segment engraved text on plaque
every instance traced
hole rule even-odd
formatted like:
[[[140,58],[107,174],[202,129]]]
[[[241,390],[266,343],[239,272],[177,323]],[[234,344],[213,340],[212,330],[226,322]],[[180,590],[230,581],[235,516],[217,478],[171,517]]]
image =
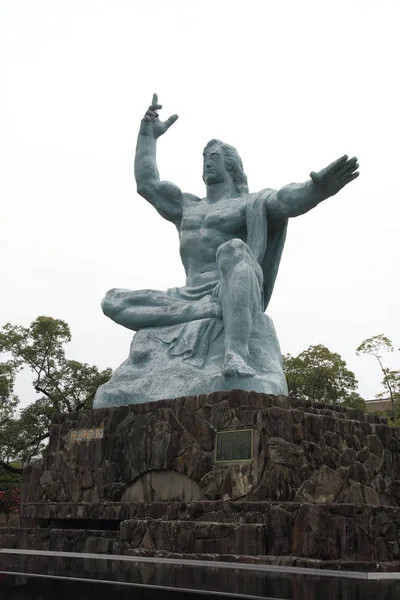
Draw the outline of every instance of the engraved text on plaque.
[[[98,439],[102,439],[104,435],[104,428],[92,428],[90,429],[76,429],[71,431],[71,436],[70,438],[71,442],[84,442]]]
[[[252,459],[253,455],[253,429],[238,429],[234,430],[219,431],[216,433],[215,456],[215,462],[229,462],[248,461]]]

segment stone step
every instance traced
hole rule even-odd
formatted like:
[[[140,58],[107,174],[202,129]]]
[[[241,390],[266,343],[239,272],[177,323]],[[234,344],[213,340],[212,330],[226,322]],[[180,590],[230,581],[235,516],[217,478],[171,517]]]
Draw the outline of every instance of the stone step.
[[[182,503],[128,504],[119,503],[84,505],[42,503],[22,506],[22,526],[28,529],[33,526],[37,527],[38,536],[48,536],[50,531],[62,531],[65,540],[61,542],[64,548],[73,546],[69,532],[80,531],[77,540],[81,540],[85,530],[97,530],[111,536],[116,543],[113,552],[122,553],[139,548],[181,553],[203,553],[286,556],[293,555],[310,559],[333,560],[388,561],[400,560],[400,508],[384,506],[371,507],[363,505],[260,502],[202,501],[188,504]]]
[[[54,507],[45,515],[53,516],[62,514],[76,518],[42,520],[41,527],[4,530],[0,540],[6,547],[102,553],[125,554],[135,551],[160,551],[182,555],[187,554],[194,557],[200,554],[289,557],[295,556],[309,560],[379,562],[400,561],[400,509],[392,507],[374,507],[354,505],[337,505],[281,503],[237,503],[216,502],[187,505],[177,503],[161,505],[156,509],[155,505],[129,506],[131,512],[146,514],[144,518],[133,517],[122,521],[121,506],[118,520],[114,511],[114,519],[88,519],[89,512],[83,512],[84,519],[76,519],[79,513],[67,512],[57,512]],[[91,516],[110,516],[108,512],[96,513]],[[229,520],[229,515],[236,517]]]
[[[69,523],[77,524],[81,522],[83,526],[76,528],[83,528],[87,526],[93,530],[92,523],[102,524],[106,527],[93,527],[97,529],[117,528],[111,525],[113,521],[118,522],[135,518],[140,519],[162,519],[172,521],[177,520],[225,522],[233,522],[264,523],[271,518],[271,513],[282,510],[294,515],[303,505],[299,502],[271,502],[225,501],[198,501],[189,503],[177,502],[131,503],[59,503],[29,503],[21,505],[21,518],[25,526],[55,526],[70,527]],[[400,507],[398,511],[400,519]]]
[[[119,541],[119,531],[115,531],[72,529],[50,529],[26,528],[23,527],[19,528],[0,528],[0,548],[13,548],[44,551],[79,552],[101,554],[113,554],[114,544]]]
[[[374,526],[375,533],[379,534],[379,524],[384,524],[390,521],[400,524],[400,507],[384,506],[370,506],[358,504],[280,502],[267,501],[261,502],[237,501],[218,501],[174,502],[136,503],[92,503],[29,503],[21,505],[21,519],[25,527],[35,526],[56,527],[57,524],[66,528],[71,528],[69,523],[83,523],[75,529],[83,528],[96,529],[118,529],[119,522],[131,519],[160,519],[172,521],[178,520],[244,523],[262,523],[267,524],[282,520],[283,515],[292,520],[296,520],[299,515],[302,520],[304,513],[313,513],[317,516],[325,515],[327,519],[341,517],[350,518],[356,522],[366,518],[369,524]],[[95,526],[94,522],[103,523],[105,527]]]
[[[271,513],[264,523],[193,521],[186,520],[140,519],[133,519],[122,522],[120,528],[120,553],[124,554],[132,550],[142,549],[182,554],[202,554],[264,556],[296,556],[309,559],[358,561],[400,561],[400,521],[390,519],[395,515],[380,512],[374,519],[368,506],[354,518],[351,506],[347,515],[331,512],[323,505],[307,505],[300,508],[295,519],[281,508]]]
[[[260,524],[219,523],[201,521],[132,520],[121,522],[120,533],[121,553],[125,554],[128,550],[139,548],[158,550],[175,553],[194,554],[200,553],[223,554],[236,554],[255,555],[266,554],[266,525]]]

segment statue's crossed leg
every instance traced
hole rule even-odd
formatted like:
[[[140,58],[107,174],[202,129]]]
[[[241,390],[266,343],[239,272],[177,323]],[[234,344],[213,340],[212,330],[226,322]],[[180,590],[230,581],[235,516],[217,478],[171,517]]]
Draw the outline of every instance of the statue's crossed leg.
[[[124,289],[113,289],[108,292],[102,303],[104,314],[124,327],[136,331],[144,328],[173,326],[200,319],[215,318],[223,318],[225,334],[224,346],[225,350],[224,362],[222,372],[224,376],[253,376],[256,372],[248,365],[250,336],[252,332],[255,313],[262,312],[262,271],[246,243],[239,239],[233,239],[221,245],[217,253],[217,260],[221,279],[213,292],[200,299],[179,298],[174,294],[150,289],[135,291]]]
[[[224,376],[255,376],[255,370],[248,365],[250,339],[252,332],[255,312],[263,312],[261,291],[263,279],[261,268],[246,243],[239,239],[232,239],[219,247],[217,254],[217,261],[221,276],[219,298],[221,303],[225,330],[225,354],[222,372]]]
[[[135,331],[145,328],[158,327],[166,327],[200,319],[204,319],[212,317],[221,318],[222,314],[218,302],[210,302],[208,297],[204,300],[191,300],[181,299],[162,291],[147,289],[135,291],[116,288],[109,291],[102,302],[102,307],[104,314],[122,326]]]

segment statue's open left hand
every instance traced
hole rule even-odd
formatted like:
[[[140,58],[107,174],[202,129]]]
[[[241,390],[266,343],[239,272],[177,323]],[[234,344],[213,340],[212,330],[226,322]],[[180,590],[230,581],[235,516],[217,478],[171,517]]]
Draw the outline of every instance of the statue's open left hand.
[[[162,105],[158,104],[158,98],[157,93],[153,95],[152,103],[149,107],[142,120],[141,127],[141,133],[147,135],[151,135],[156,139],[165,133],[178,118],[178,115],[173,115],[164,122],[160,121],[158,114],[158,110],[162,108]]]
[[[359,173],[357,170],[359,166],[356,156],[350,159],[345,155],[318,172],[311,172],[310,176],[315,185],[318,187],[324,197],[327,198],[334,195],[342,189],[346,185],[358,177]]]

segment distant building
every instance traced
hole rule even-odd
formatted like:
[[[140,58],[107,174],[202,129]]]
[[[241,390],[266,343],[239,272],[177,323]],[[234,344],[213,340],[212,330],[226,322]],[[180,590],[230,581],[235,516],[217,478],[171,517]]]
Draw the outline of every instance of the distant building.
[[[376,411],[382,412],[390,409],[391,407],[391,403],[390,398],[383,398],[379,399],[365,400],[366,408],[367,412],[378,412]]]

